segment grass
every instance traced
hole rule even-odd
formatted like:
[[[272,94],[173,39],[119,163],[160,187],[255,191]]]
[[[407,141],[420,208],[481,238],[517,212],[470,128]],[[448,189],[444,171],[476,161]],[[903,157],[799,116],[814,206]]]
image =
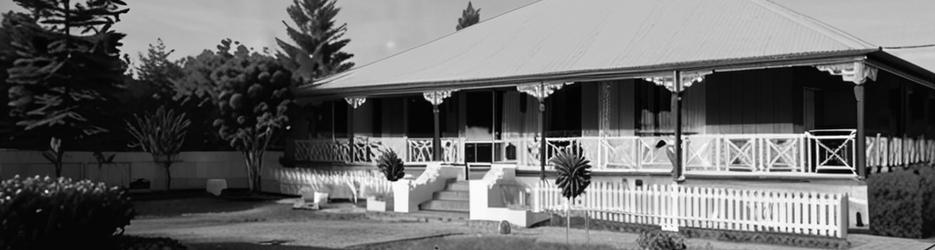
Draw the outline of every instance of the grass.
[[[540,242],[533,238],[528,237],[510,236],[470,236],[460,235],[458,236],[452,236],[409,241],[395,242],[368,245],[351,248],[352,249],[376,249],[385,250],[408,249],[475,249],[479,250],[496,249],[512,250],[513,249],[542,249],[546,250],[571,249],[582,249],[586,250],[593,249],[618,249],[617,247],[604,245],[594,245],[574,244],[568,245],[556,243]]]
[[[245,190],[239,190],[225,191],[220,197],[214,196],[202,190],[179,190],[175,191],[132,194],[131,198],[138,217],[168,217],[196,213],[209,213],[230,212],[247,210],[267,205],[278,199],[285,197],[280,195],[260,194],[252,194]]]

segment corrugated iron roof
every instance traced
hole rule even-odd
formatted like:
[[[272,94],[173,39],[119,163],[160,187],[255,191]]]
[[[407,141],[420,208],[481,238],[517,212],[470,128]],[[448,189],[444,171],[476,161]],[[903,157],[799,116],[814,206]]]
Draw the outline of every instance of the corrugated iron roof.
[[[471,81],[509,81],[516,78],[574,72],[596,72],[679,64],[683,63],[839,53],[843,51],[873,50],[875,46],[833,28],[768,1],[752,0],[589,0],[583,1],[543,0],[387,58],[322,80],[300,91],[300,95],[375,87],[401,87],[414,84],[442,88],[451,83]]]

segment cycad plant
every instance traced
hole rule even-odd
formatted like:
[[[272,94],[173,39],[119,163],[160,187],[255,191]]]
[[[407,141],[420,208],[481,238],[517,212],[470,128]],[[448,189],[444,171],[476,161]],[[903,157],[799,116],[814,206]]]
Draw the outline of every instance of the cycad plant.
[[[129,132],[136,141],[129,145],[131,148],[138,147],[144,151],[150,153],[155,161],[164,167],[166,175],[166,186],[167,190],[171,190],[171,173],[170,168],[173,163],[177,161],[177,157],[185,140],[188,128],[191,123],[184,112],[178,112],[164,107],[160,107],[153,113],[148,113],[141,117],[134,115],[133,122],[127,121],[126,124]]]
[[[399,158],[396,152],[391,149],[389,149],[379,156],[377,160],[377,166],[379,169],[385,176],[388,181],[394,182],[404,177],[405,175],[404,169],[405,170],[403,161]]]
[[[568,205],[575,198],[584,193],[586,188],[590,185],[591,181],[590,162],[583,156],[567,151],[560,151],[557,155],[550,159],[550,163],[554,166],[557,172],[557,178],[555,183],[562,191],[562,196],[568,199]],[[568,241],[568,228],[570,228],[570,223],[569,206],[566,206],[566,244]]]

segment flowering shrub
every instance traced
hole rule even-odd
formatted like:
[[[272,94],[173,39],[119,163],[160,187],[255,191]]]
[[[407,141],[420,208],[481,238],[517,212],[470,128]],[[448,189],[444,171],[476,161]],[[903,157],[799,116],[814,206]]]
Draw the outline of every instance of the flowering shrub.
[[[27,178],[17,177],[0,182],[0,249],[66,249],[89,247],[97,249],[114,247],[114,235],[122,233],[124,227],[129,224],[135,214],[128,194],[118,187],[109,187],[102,183],[95,183],[88,180],[74,181],[67,178],[33,177]]]

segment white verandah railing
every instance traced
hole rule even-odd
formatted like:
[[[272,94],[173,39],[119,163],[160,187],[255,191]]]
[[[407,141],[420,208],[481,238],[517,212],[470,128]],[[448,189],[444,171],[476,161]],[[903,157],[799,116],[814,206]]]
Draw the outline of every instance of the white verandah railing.
[[[856,143],[854,130],[821,130],[797,134],[704,134],[683,136],[683,162],[686,173],[713,174],[726,172],[764,174],[835,174],[856,175]],[[569,151],[581,154],[588,158],[596,171],[668,172],[672,169],[665,148],[658,149],[654,146],[660,140],[672,140],[665,136],[622,136],[618,137],[572,137],[547,139],[546,160],[562,151]],[[346,139],[330,140],[296,140],[296,159],[303,161],[371,163],[385,150],[393,149],[406,163],[433,162],[433,143],[431,138],[382,137],[356,137],[352,148]],[[464,138],[442,138],[443,162],[461,163],[465,161],[465,144],[485,143],[492,145],[490,154],[494,162],[515,163],[521,167],[539,169],[539,141],[535,138],[515,138],[485,141],[468,141]],[[889,138],[876,135],[867,138],[867,166],[898,166],[906,164],[935,161],[935,141],[922,138]]]
[[[433,138],[380,137],[362,137],[355,137],[353,145],[346,139],[335,139],[295,140],[295,154],[296,160],[314,162],[329,162],[360,163],[365,164],[374,162],[385,150],[393,150],[406,162],[433,162]],[[461,151],[464,139],[458,138],[441,138],[443,162],[463,162]]]
[[[659,225],[665,227],[673,226],[760,232],[779,232],[845,238],[848,225],[848,199],[846,194],[831,194],[808,192],[749,190],[664,185],[642,186],[631,188],[622,183],[596,182],[591,184],[583,195],[572,201],[571,210],[585,212],[592,218],[609,221],[629,223]],[[568,200],[561,196],[561,191],[550,182],[539,182],[531,191],[533,212],[547,211],[562,213],[566,208]]]

